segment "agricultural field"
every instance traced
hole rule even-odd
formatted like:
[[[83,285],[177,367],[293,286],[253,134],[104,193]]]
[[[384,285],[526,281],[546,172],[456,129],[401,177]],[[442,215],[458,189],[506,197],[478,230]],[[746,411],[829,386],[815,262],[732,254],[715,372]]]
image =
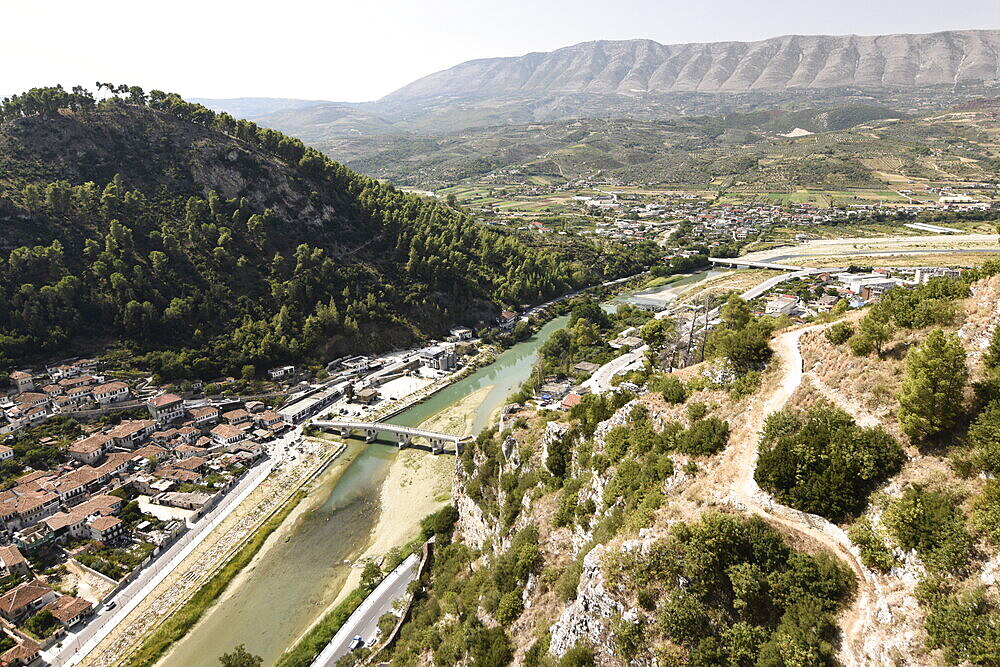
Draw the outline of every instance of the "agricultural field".
[[[565,195],[582,183],[600,183],[618,189],[634,187],[650,193],[689,192],[728,203],[808,203],[823,206],[937,200],[937,189],[993,181],[1000,169],[1000,122],[993,108],[970,111],[948,111],[913,118],[887,110],[849,113],[835,126],[812,124],[813,134],[786,138],[788,128],[772,120],[764,122],[752,115],[685,117],[657,121],[590,119],[493,127],[431,137],[385,137],[367,147],[373,153],[346,164],[401,184],[447,193],[457,183],[473,205],[490,203],[507,209],[522,208],[532,211],[560,205],[558,200],[526,201],[525,192],[551,190]],[[810,127],[809,115],[793,117],[797,125]],[[490,190],[507,189],[507,195],[488,194]]]

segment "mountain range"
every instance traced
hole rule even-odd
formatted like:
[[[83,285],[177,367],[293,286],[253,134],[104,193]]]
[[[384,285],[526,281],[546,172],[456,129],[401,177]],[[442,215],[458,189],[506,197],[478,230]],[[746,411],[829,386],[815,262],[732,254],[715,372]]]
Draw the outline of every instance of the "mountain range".
[[[829,105],[882,104],[905,110],[933,108],[982,95],[1000,80],[1000,30],[967,30],[874,36],[784,36],[753,42],[726,42],[665,45],[649,40],[595,41],[521,56],[472,60],[421,78],[373,102],[349,103],[259,98],[195,101],[289,133],[318,145],[332,137],[449,132],[470,128],[575,118],[629,117],[653,120],[676,114],[745,112],[768,108],[804,108]]]
[[[606,41],[587,42],[545,53],[531,53],[520,57],[473,60],[418,80],[384,97],[380,103],[395,103],[447,96],[537,96],[580,93],[636,95],[684,92],[735,93],[759,90],[777,91],[801,89],[911,87],[963,84],[997,79],[1000,72],[1000,31],[953,31],[919,35],[849,36],[783,36],[755,42],[728,42],[663,45],[650,40]]]

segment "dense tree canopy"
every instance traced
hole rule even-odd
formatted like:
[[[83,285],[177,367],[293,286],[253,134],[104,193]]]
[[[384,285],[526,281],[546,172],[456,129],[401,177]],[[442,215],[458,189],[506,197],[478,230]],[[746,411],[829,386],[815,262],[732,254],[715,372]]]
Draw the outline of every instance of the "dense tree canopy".
[[[841,520],[863,509],[871,492],[899,468],[903,459],[902,447],[892,437],[880,428],[860,428],[848,414],[836,408],[819,406],[804,412],[786,410],[768,416],[760,445],[755,478],[762,488],[774,494],[779,501],[801,510],[818,514],[834,520]]]
[[[834,623],[831,613],[851,591],[853,575],[828,554],[812,556],[790,550],[778,533],[761,519],[709,513],[696,522],[677,524],[667,538],[652,543],[649,547],[607,556],[605,562],[610,591],[637,600],[641,618],[630,626],[615,624],[616,643],[624,658],[648,655],[665,641],[681,648],[675,664],[712,665],[834,665]],[[628,641],[636,632],[637,625],[643,641]],[[801,660],[785,660],[791,655],[800,656]]]
[[[101,83],[113,96],[96,103],[86,90],[36,89],[4,101],[0,117],[9,124],[0,133],[0,223],[9,231],[8,243],[25,240],[0,260],[0,361],[53,352],[81,340],[122,340],[140,350],[154,350],[144,362],[166,378],[260,371],[269,364],[371,349],[445,331],[448,325],[490,323],[501,306],[537,302],[575,287],[639,270],[652,255],[590,245],[530,247],[519,236],[495,231],[434,200],[404,193],[391,186],[353,173],[295,139],[157,91]]]

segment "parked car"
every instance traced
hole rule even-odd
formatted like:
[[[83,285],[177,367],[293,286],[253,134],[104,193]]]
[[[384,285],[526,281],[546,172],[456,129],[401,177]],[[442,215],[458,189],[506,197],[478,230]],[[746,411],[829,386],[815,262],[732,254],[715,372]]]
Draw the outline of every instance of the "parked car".
[[[349,645],[349,650],[352,651],[356,650],[362,646],[363,642],[362,637],[359,635],[354,636],[354,637]]]

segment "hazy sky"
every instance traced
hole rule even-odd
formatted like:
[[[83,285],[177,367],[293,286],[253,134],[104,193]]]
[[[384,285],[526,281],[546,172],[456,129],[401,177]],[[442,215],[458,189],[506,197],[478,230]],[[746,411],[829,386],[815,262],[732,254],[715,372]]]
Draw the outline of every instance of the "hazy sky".
[[[786,34],[875,34],[1000,27],[1000,0],[611,0],[311,0],[138,2],[134,0],[0,0],[0,94],[14,93],[36,85],[88,85],[100,80],[179,92],[186,97],[228,97],[251,96],[362,101],[377,98],[421,76],[476,58],[520,55],[597,39],[649,38],[664,43],[759,39]]]

